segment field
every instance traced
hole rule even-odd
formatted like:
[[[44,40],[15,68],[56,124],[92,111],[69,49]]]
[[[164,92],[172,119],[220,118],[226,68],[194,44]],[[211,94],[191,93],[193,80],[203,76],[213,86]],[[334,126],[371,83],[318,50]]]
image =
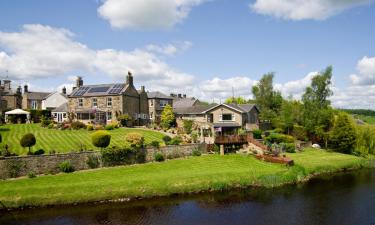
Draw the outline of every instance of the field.
[[[37,144],[31,149],[34,151],[42,149],[48,152],[53,149],[57,152],[64,152],[77,151],[81,149],[88,150],[96,149],[91,143],[91,139],[90,134],[94,131],[80,130],[59,130],[43,128],[38,124],[15,124],[13,125],[5,125],[0,127],[0,133],[2,136],[2,144],[8,144],[11,151],[19,155],[27,154],[27,149],[20,146],[19,142],[23,135],[27,133],[32,133],[36,136]],[[130,132],[138,132],[143,134],[145,138],[145,142],[149,143],[153,141],[157,141],[162,142],[162,138],[164,134],[155,131],[131,128],[120,128],[111,131],[111,146],[123,146],[126,134]]]
[[[71,174],[45,175],[34,178],[21,178],[12,180],[0,181],[0,202],[7,207],[39,206],[50,205],[80,203],[121,198],[162,196],[180,193],[187,193],[214,190],[223,190],[238,187],[259,186],[272,187],[303,180],[312,173],[335,172],[345,168],[359,168],[367,166],[369,161],[363,158],[335,153],[328,153],[322,150],[313,150],[309,149],[302,153],[288,155],[295,160],[296,165],[291,167],[259,161],[252,156],[236,155],[207,155],[174,160],[158,163],[153,163],[75,172]]]
[[[375,125],[375,116],[369,116],[361,115],[357,115],[354,117],[360,119],[366,123],[371,125]]]

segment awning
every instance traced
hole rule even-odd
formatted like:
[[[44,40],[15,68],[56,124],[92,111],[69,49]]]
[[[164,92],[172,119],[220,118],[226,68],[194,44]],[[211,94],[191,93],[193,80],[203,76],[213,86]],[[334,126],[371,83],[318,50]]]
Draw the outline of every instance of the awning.
[[[9,111],[4,114],[9,115],[29,115],[30,113],[30,112],[22,110],[23,109],[15,109],[10,111]]]
[[[214,128],[224,127],[225,128],[237,128],[242,126],[237,123],[214,123],[213,126],[214,124]]]

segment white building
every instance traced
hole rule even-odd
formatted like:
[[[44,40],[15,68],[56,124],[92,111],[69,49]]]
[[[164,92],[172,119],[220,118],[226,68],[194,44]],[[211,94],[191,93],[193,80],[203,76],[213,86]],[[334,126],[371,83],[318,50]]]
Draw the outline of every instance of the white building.
[[[42,101],[42,109],[45,110],[51,110],[56,108],[62,105],[63,104],[68,102],[68,100],[66,96],[66,90],[64,87],[62,93],[56,92],[52,93],[45,97]]]

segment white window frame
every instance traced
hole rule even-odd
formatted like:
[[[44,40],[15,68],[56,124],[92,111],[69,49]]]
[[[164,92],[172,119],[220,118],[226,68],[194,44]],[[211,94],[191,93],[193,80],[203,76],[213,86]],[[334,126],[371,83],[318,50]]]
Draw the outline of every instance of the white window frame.
[[[231,122],[235,121],[235,114],[233,113],[224,113],[220,114],[220,121],[223,122]],[[224,118],[224,115],[231,115],[231,120],[226,120],[222,119]]]
[[[159,106],[162,108],[163,108],[167,105],[170,103],[168,102],[170,101],[161,99],[159,102]]]
[[[112,107],[112,97],[107,97],[107,107]]]
[[[108,121],[112,120],[113,116],[112,118],[112,112],[106,112],[106,117],[107,121]]]
[[[83,98],[79,98],[78,101],[78,107],[83,107]]]
[[[97,102],[97,98],[93,98],[92,101],[92,105],[93,107],[97,107],[98,106]]]
[[[38,105],[36,100],[31,100],[31,109],[35,109],[33,110],[37,109],[37,107]]]

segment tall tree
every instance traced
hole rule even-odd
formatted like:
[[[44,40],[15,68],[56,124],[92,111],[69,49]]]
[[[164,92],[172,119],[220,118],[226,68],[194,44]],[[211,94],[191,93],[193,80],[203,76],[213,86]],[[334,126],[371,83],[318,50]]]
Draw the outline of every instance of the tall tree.
[[[273,120],[281,109],[282,101],[283,100],[280,92],[274,90],[273,83],[274,74],[273,73],[270,73],[263,75],[258,84],[252,87],[252,92],[255,98],[255,101],[257,105],[260,109],[261,110],[260,117],[261,119],[266,120]]]
[[[332,130],[330,133],[330,140],[329,140],[331,148],[336,151],[349,154],[353,152],[355,144],[356,144],[356,133],[355,128],[347,113],[339,113],[336,119]]]
[[[165,106],[162,112],[161,119],[161,124],[164,129],[168,129],[172,126],[175,121],[175,117],[174,114],[173,109],[169,104]]]
[[[246,104],[247,102],[248,101],[244,98],[240,96],[238,97],[230,97],[225,100],[225,103],[230,104],[232,103],[237,104]]]

